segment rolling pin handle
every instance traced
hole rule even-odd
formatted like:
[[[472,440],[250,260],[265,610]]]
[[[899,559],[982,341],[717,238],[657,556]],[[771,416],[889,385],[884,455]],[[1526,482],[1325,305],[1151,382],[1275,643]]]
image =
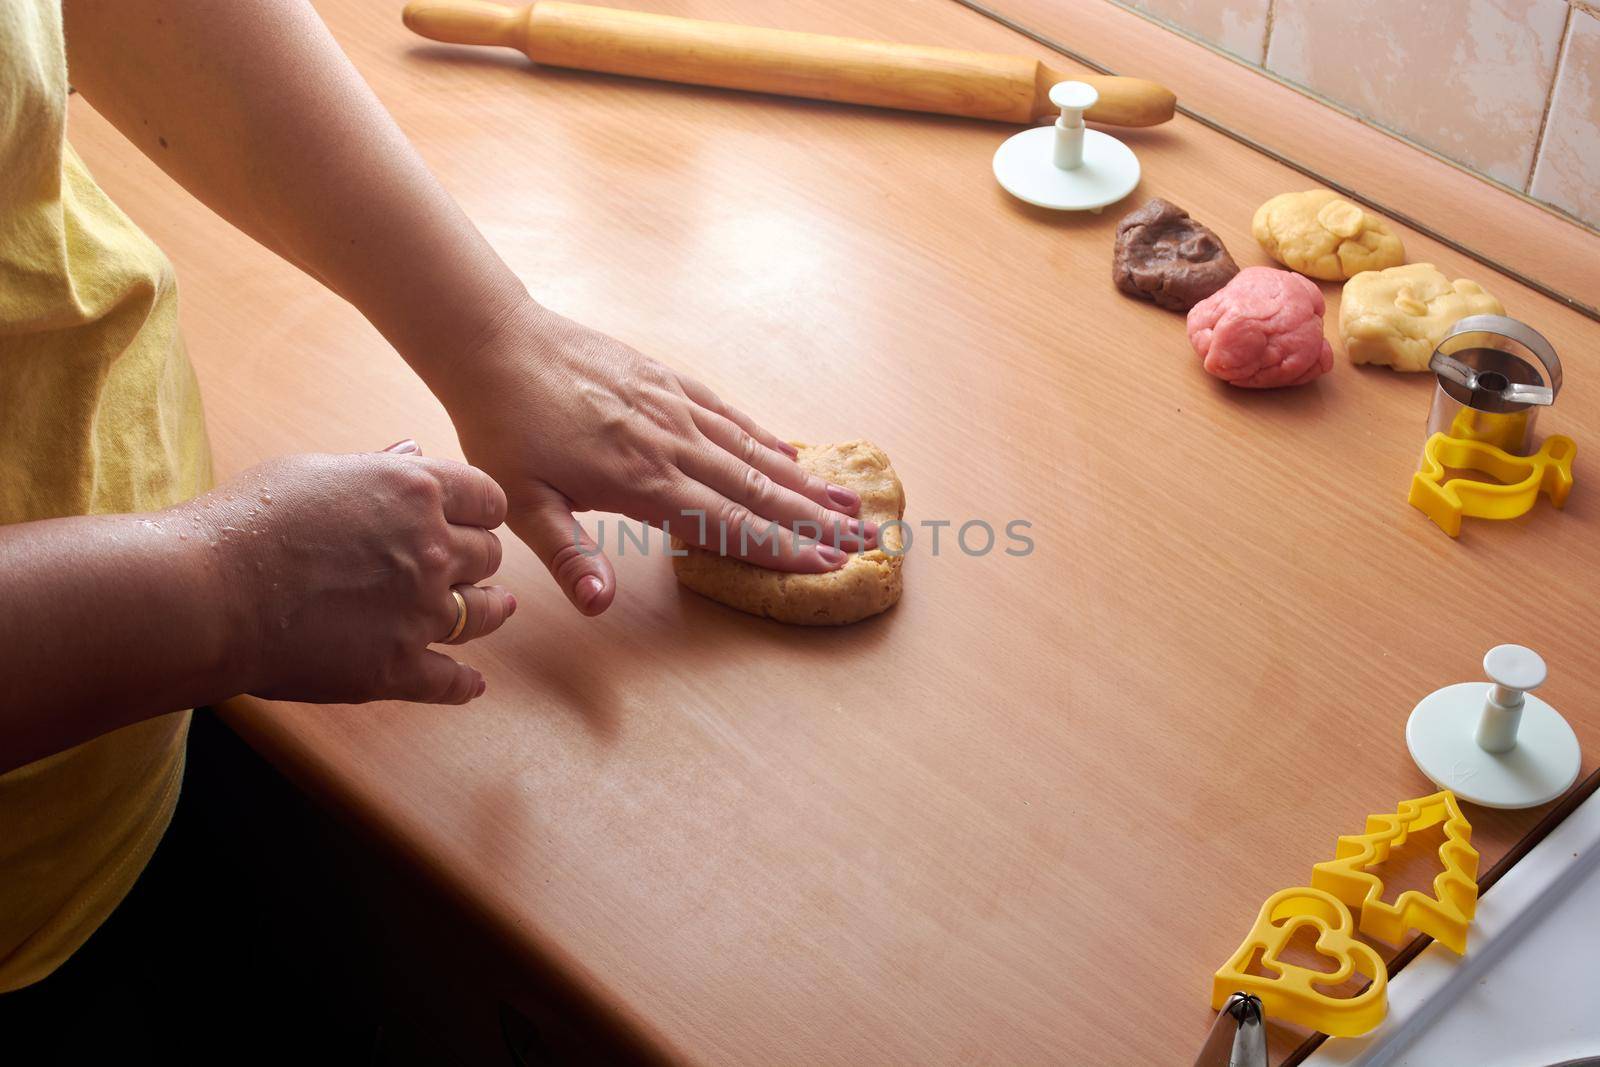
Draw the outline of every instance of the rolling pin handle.
[[[402,21],[406,27],[423,37],[447,43],[522,48],[530,7],[519,9],[486,0],[411,0],[402,11]]]
[[[1054,165],[1061,170],[1075,170],[1083,164],[1084,122],[1082,114],[1099,100],[1099,94],[1093,87],[1083,82],[1065,81],[1052,86],[1049,95],[1050,102],[1061,110],[1055,125]]]

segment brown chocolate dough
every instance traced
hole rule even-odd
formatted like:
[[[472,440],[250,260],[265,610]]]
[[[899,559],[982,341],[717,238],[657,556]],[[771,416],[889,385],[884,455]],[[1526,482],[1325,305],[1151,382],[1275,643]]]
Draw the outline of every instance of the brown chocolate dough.
[[[1175,310],[1186,310],[1225,286],[1240,270],[1217,236],[1177,206],[1157,197],[1123,218],[1117,226],[1113,262],[1113,280],[1119,289],[1131,295],[1155,301],[1156,305]]]

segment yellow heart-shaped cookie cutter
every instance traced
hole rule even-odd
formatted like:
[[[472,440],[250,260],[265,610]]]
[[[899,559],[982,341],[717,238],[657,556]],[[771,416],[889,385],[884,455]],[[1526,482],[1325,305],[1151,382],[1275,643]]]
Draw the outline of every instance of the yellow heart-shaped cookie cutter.
[[[1293,1023],[1336,1036],[1359,1036],[1375,1028],[1386,1015],[1386,968],[1375,950],[1354,938],[1354,923],[1349,909],[1331,894],[1311,886],[1280,890],[1264,902],[1253,929],[1229,961],[1213,977],[1212,1006],[1219,1010],[1234,991],[1256,994],[1262,1001],[1267,1017]],[[1306,925],[1317,930],[1316,950],[1338,962],[1337,970],[1329,974],[1280,959],[1297,930]],[[1339,986],[1358,973],[1371,979],[1368,986],[1352,997],[1338,997],[1323,990]],[[1261,967],[1272,976],[1248,973],[1259,951]]]

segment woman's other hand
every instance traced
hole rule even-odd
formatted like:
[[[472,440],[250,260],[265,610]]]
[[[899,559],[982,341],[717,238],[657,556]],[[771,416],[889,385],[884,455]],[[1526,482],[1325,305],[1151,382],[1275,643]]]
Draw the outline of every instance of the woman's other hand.
[[[445,641],[457,624],[458,606],[451,589],[461,593],[467,607],[465,627],[450,642],[458,645],[495,631],[515,609],[515,598],[502,587],[477,585],[498,571],[502,549],[493,529],[506,519],[506,495],[488,474],[462,463],[421,457],[413,445],[380,453],[348,455],[296,455],[269,461],[168,514],[206,541],[221,586],[243,691],[266,698],[351,703],[383,699],[462,705],[486,689],[480,672],[428,647]]]

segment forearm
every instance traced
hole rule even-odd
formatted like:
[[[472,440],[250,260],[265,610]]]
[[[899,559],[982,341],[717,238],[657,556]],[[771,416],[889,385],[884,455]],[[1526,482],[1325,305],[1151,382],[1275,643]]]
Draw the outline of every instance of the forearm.
[[[198,0],[65,0],[70,77],[89,102],[194,195],[245,232],[316,277],[360,309],[437,392],[453,373],[449,363],[490,325],[527,297],[526,290],[441,187],[334,41],[306,0],[252,0],[248,3],[205,3]]]
[[[143,719],[230,696],[245,686],[232,660],[216,574],[208,557],[210,535],[186,515],[176,511],[147,515],[88,516],[0,526],[0,773]]]

